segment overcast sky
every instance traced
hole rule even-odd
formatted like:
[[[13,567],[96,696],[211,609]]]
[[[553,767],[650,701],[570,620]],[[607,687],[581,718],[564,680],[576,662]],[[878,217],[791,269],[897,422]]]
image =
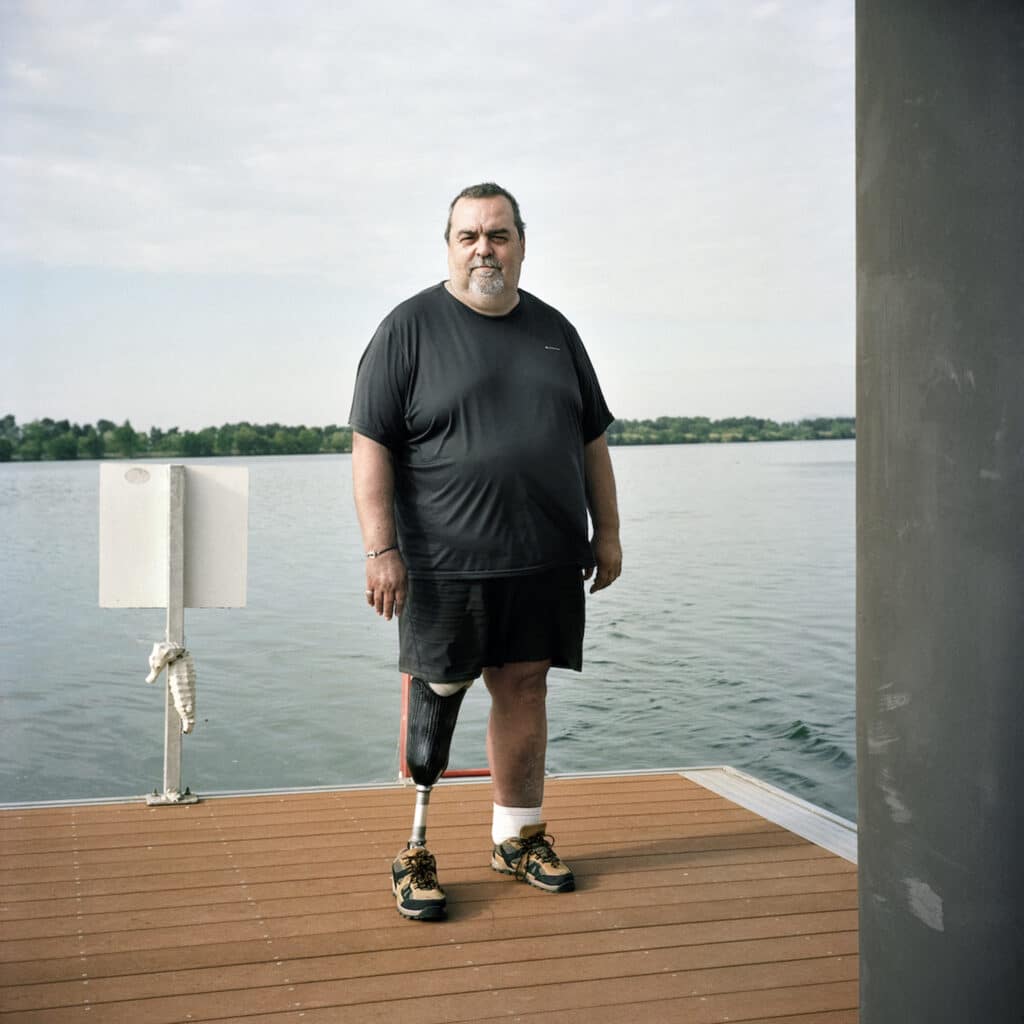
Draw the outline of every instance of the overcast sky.
[[[361,3],[236,0],[0,0],[0,414],[94,422],[100,418],[185,429],[238,421],[318,424],[347,422],[355,366],[376,325],[396,303],[447,275],[442,230],[450,198],[466,184],[494,179],[517,194],[527,225],[528,250],[521,285],[565,312],[583,337],[618,417],[759,415],[780,419],[854,413],[853,0],[624,2]]]

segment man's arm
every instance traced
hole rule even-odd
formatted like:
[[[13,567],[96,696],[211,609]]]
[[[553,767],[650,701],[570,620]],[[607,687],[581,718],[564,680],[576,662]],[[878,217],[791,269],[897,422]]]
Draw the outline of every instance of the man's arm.
[[[607,587],[621,574],[622,554],[619,536],[619,521],[615,481],[606,436],[602,435],[584,446],[584,461],[587,501],[594,529],[592,544],[597,564],[594,582],[590,589],[591,593]],[[592,571],[588,570],[585,578],[590,578]]]
[[[397,543],[393,509],[394,489],[394,471],[390,452],[386,447],[361,434],[352,432],[352,458],[354,499],[366,552],[392,547]],[[406,569],[399,552],[397,548],[377,557],[366,559],[366,601],[389,621],[393,614],[399,614],[404,604],[407,586]]]

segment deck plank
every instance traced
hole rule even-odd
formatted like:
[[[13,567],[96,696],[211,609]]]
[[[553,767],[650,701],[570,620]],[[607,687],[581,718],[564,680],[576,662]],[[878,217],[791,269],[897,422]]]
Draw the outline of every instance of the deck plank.
[[[852,866],[823,858],[764,860],[749,863],[680,867],[666,857],[603,859],[581,856],[576,852],[572,859],[579,871],[607,876],[645,872],[652,884],[661,884],[666,870],[677,884],[713,884],[749,880],[825,874],[856,874]],[[42,922],[88,918],[97,926],[103,915],[150,911],[170,915],[181,910],[181,893],[158,890],[149,892],[117,892],[104,895],[66,895],[58,898],[12,901],[4,922],[29,921],[41,929],[48,927]],[[320,873],[313,877],[281,878],[256,881],[248,871],[244,881],[250,898],[263,902],[286,900],[338,898],[364,887],[377,892],[380,883],[375,864],[360,862],[356,872],[331,876]],[[226,884],[209,884],[193,891],[192,899],[202,899],[206,907],[235,903],[237,878]],[[452,862],[456,858],[449,858],[445,872],[447,882],[467,881],[477,876]]]
[[[851,1024],[857,1011],[856,867],[676,774],[551,780],[544,804],[560,853],[577,871],[578,892],[554,897],[489,871],[490,787],[485,783],[439,785],[431,801],[431,843],[450,902],[449,920],[434,924],[406,922],[395,913],[387,870],[410,825],[412,793],[393,788],[211,799],[188,807],[150,808],[140,803],[0,810],[0,1007],[3,1023],[245,1021],[249,1024],[328,1021],[473,1021],[530,1019],[535,1024],[620,1021],[625,1011],[645,1021],[772,1021],[776,1024]]]

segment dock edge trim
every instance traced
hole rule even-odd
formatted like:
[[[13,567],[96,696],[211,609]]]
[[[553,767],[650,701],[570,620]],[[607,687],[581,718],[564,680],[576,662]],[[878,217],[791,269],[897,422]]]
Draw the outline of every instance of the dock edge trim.
[[[682,776],[835,854],[852,863],[857,864],[857,824],[734,768],[727,766],[680,770]]]

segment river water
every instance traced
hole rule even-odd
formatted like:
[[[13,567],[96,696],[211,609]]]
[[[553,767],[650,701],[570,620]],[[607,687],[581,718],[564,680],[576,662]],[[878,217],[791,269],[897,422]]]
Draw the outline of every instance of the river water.
[[[855,445],[850,441],[612,448],[623,522],[624,574],[612,588],[589,598],[584,673],[552,672],[548,770],[560,772],[731,764],[850,819],[855,818],[854,707]],[[352,504],[349,455],[202,461],[250,468],[249,605],[235,610],[190,609],[186,614],[187,643],[197,661],[197,728],[184,739],[183,781],[199,792],[383,782],[396,778],[399,704],[395,625],[378,620],[363,602],[363,555]],[[136,795],[161,784],[164,702],[160,687],[145,684],[149,648],[164,635],[164,611],[98,608],[98,463],[0,464],[0,802]],[[466,697],[453,750],[452,767],[483,767],[487,695],[479,683]]]

